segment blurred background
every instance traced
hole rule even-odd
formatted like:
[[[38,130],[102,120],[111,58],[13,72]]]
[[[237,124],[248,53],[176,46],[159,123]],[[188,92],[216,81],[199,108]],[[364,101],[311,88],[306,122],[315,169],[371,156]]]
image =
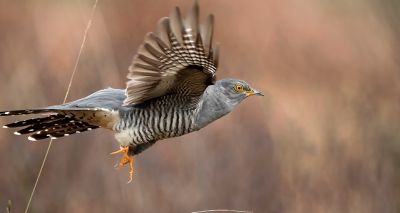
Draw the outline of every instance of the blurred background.
[[[182,137],[161,141],[136,158],[133,183],[126,185],[128,169],[115,170],[113,166],[120,158],[108,154],[119,149],[111,131],[98,130],[58,140],[53,144],[29,212],[188,212],[209,209],[234,209],[261,212],[400,212],[400,206],[400,2],[396,0],[377,1],[373,0],[329,0],[285,1],[263,0],[242,1],[236,0],[199,0],[202,17],[212,12],[216,17],[215,40],[221,44],[219,78],[233,77],[246,80],[254,87],[264,92],[267,96],[249,98],[230,114],[202,130]],[[94,0],[2,0],[0,13],[0,110],[32,108],[62,103]],[[108,86],[119,88],[125,87],[127,69],[135,52],[147,32],[154,31],[158,19],[169,14],[174,6],[180,6],[185,15],[192,4],[191,0],[179,1],[99,0],[99,2],[68,100],[76,99]],[[24,137],[12,135],[12,130],[0,130],[0,209],[6,206],[9,199],[13,202],[13,212],[23,212],[49,141],[30,142]],[[1,118],[0,124],[11,122],[11,118]]]

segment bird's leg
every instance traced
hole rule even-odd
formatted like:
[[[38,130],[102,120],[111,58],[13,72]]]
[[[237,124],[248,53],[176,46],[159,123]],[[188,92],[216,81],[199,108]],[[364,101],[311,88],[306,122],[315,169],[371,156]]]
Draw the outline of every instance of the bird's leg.
[[[111,155],[115,155],[117,154],[124,153],[124,154],[121,159],[119,163],[114,166],[117,168],[119,168],[129,163],[129,178],[128,182],[129,184],[132,180],[133,174],[133,165],[134,157],[129,155],[128,153],[129,151],[129,146],[123,147],[122,146],[119,148],[121,149],[111,153]]]

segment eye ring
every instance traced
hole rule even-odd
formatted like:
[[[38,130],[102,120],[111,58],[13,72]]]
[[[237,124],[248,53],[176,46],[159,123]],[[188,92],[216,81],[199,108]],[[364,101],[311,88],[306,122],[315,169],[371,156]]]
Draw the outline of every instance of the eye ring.
[[[239,93],[244,91],[244,86],[240,84],[235,84],[234,87],[235,92]]]

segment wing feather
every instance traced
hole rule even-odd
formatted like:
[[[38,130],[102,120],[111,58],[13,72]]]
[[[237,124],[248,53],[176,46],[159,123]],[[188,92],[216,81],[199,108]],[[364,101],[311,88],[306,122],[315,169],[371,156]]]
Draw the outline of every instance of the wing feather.
[[[185,23],[186,29],[190,29],[192,36],[193,41],[197,41],[198,36],[199,22],[199,6],[197,1],[195,1],[195,2],[192,9],[189,12]]]
[[[183,24],[181,13],[179,7],[175,7],[170,15],[169,24],[169,30],[172,31],[173,34],[177,40],[180,44],[183,44],[183,35],[185,28]],[[172,37],[170,36],[169,36],[170,38]]]
[[[212,38],[214,22],[213,15],[209,15],[205,24],[200,26],[199,19],[199,7],[196,0],[195,4],[189,12],[186,18],[182,18],[180,10],[177,6],[172,12],[169,17],[164,17],[158,22],[157,33],[148,33],[145,37],[143,45],[140,46],[130,68],[127,76],[129,80],[127,83],[125,105],[139,104],[150,99],[173,93],[189,95],[199,95],[206,87],[215,77],[218,59],[217,48],[213,45]],[[186,82],[192,82],[190,85]]]
[[[212,48],[213,31],[214,25],[214,17],[211,13],[207,18],[205,25],[202,26],[201,34],[204,39],[203,44],[204,42],[204,50],[206,54],[206,55],[208,58]]]
[[[168,17],[164,17],[159,20],[157,30],[158,37],[155,35],[154,35],[157,39],[158,44],[159,44],[163,51],[170,48],[171,46],[171,45],[169,41],[169,35],[167,31],[167,29],[169,26],[169,19]]]

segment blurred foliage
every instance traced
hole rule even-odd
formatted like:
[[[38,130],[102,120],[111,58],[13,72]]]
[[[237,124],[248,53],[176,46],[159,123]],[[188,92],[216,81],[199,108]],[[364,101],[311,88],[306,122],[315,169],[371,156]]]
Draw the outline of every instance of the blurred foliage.
[[[185,212],[219,208],[250,209],[256,212],[400,212],[400,89],[399,0],[378,1],[374,0],[336,1],[318,0],[296,1],[255,0],[251,1],[225,0],[200,0],[202,17],[211,12],[216,16],[216,39],[221,45],[219,78],[232,77],[244,79],[268,96],[248,99],[232,113],[200,131],[182,137],[161,141],[136,158],[133,183],[126,185],[127,170],[116,171],[112,167],[118,160],[108,155],[119,147],[110,131],[98,130],[57,140],[51,151],[31,207],[31,212]],[[60,103],[65,93],[93,1],[73,0],[24,0],[18,1],[4,0],[4,6],[0,8],[0,110],[38,107]],[[158,19],[169,14],[173,6],[180,6],[185,13],[193,2],[189,1],[124,0],[114,1],[100,0],[71,91],[69,101],[109,86],[121,89],[125,86],[127,67],[146,33],[154,30]],[[15,136],[8,130],[1,130],[0,135],[0,205],[7,206],[8,199],[13,201],[13,212],[20,212],[24,210],[48,142],[28,142],[26,138]],[[13,118],[2,118],[1,123],[8,123]]]

